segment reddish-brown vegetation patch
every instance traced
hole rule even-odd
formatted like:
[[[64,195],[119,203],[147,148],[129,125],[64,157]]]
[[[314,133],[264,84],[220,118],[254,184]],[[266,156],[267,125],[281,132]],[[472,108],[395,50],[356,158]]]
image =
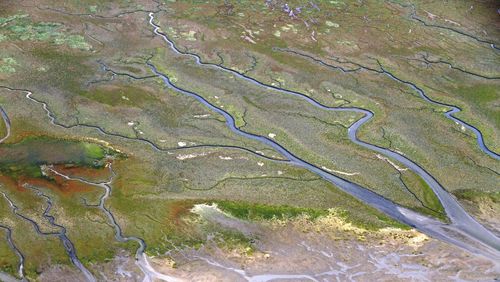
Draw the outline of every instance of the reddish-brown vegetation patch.
[[[110,175],[110,171],[108,169],[98,168],[100,169],[94,168],[90,168],[72,165],[73,164],[64,164],[60,165],[55,165],[54,168],[57,171],[65,175],[72,177],[76,177],[86,179],[90,181],[100,181],[109,179]]]

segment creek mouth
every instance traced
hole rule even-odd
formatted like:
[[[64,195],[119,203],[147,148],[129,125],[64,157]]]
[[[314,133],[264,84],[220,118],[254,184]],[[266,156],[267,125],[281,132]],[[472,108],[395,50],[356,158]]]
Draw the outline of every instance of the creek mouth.
[[[359,140],[356,135],[359,128],[374,116],[373,112],[358,107],[342,108],[328,107],[301,93],[274,86],[268,85],[246,75],[220,65],[202,62],[199,55],[188,52],[180,51],[169,37],[160,31],[160,27],[154,23],[154,13],[150,12],[149,21],[155,35],[162,37],[174,54],[192,57],[198,65],[214,68],[225,72],[229,72],[241,79],[266,89],[276,90],[284,94],[302,98],[315,107],[329,111],[352,112],[362,113],[364,116],[349,127],[348,132],[349,139],[356,144],[373,151],[377,152],[400,162],[422,178],[432,189],[442,204],[451,223],[447,224],[422,215],[400,206],[378,194],[338,176],[332,174],[296,156],[284,147],[269,138],[244,131],[237,127],[234,118],[226,111],[212,104],[200,95],[196,93],[182,88],[171,82],[168,76],[160,72],[151,62],[147,62],[152,71],[162,79],[167,87],[197,100],[214,112],[218,113],[225,118],[227,127],[240,136],[260,142],[273,148],[289,160],[290,164],[305,168],[333,184],[367,204],[381,211],[395,219],[411,226],[424,233],[443,241],[451,243],[476,254],[496,260],[500,259],[500,239],[470,216],[459,204],[441,185],[433,176],[416,163],[396,152]]]
[[[231,73],[246,81],[267,89],[272,89],[288,95],[292,95],[304,99],[315,107],[330,111],[360,112],[364,116],[348,128],[349,139],[356,144],[394,159],[400,162],[424,179],[437,195],[451,221],[450,225],[425,216],[402,207],[391,201],[357,184],[330,173],[309,162],[298,157],[281,145],[269,138],[244,131],[236,127],[234,118],[230,114],[207,101],[201,95],[179,87],[172,83],[168,76],[158,71],[152,63],[147,63],[156,76],[160,77],[167,86],[178,92],[195,99],[225,118],[227,126],[236,134],[272,147],[286,158],[290,164],[307,169],[371,206],[376,208],[395,219],[411,226],[424,233],[441,240],[458,246],[475,254],[480,255],[496,260],[500,259],[500,241],[497,237],[467,214],[454,198],[449,194],[445,190],[434,177],[413,161],[393,151],[359,140],[356,135],[359,128],[374,116],[373,112],[365,109],[352,107],[340,108],[327,107],[301,93],[265,84],[238,72],[218,65],[203,63],[198,55],[179,51],[172,41],[164,34],[159,31],[159,26],[153,23],[153,14],[149,13],[150,19],[149,23],[153,26],[155,34],[161,36],[170,46],[173,51],[179,54],[194,57],[198,65],[209,66]],[[85,183],[103,188],[104,192],[99,201],[98,208],[104,212],[115,229],[115,237],[119,242],[134,241],[139,244],[136,254],[136,262],[149,280],[156,278],[175,280],[155,271],[149,264],[144,252],[146,245],[143,239],[131,236],[125,237],[112,212],[105,206],[105,202],[111,194],[111,185],[113,177],[108,182],[96,183],[59,174],[68,180],[85,182]],[[0,106],[0,112],[7,127],[7,136],[0,139],[0,143],[10,135],[10,123],[4,110]],[[44,110],[48,113],[52,124],[57,124],[47,108],[47,104],[43,103]],[[48,201],[48,206],[43,215],[48,216],[52,204]],[[63,242],[66,249],[71,248],[72,245],[68,238],[69,244]],[[30,92],[26,97],[40,104],[41,102],[30,97]],[[41,234],[39,229],[35,228],[40,235],[62,235],[60,234]],[[100,127],[94,127],[102,133],[107,134]],[[95,279],[87,277],[90,282]],[[110,165],[110,171],[114,174]]]

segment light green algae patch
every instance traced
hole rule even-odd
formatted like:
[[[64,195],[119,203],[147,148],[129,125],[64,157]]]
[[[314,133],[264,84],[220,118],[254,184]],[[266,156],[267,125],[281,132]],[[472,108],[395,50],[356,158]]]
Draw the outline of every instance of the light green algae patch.
[[[15,66],[17,66],[19,65],[15,59],[10,57],[6,57],[1,59],[0,68],[0,73],[8,73],[6,74],[15,73],[16,71]]]
[[[90,50],[91,46],[86,42],[85,41],[84,37],[79,35],[71,35],[67,37],[57,38],[55,42],[54,43],[58,45],[65,44],[74,49],[89,50]]]
[[[188,32],[181,32],[181,36],[186,40],[191,41],[196,41],[196,40],[195,36],[196,32],[191,30]]]
[[[47,22],[32,22],[28,14],[17,14],[4,18],[0,18],[0,42],[8,40],[17,41],[15,40],[26,41],[45,41],[53,43],[57,45],[65,45],[73,49],[90,50],[92,46],[86,42],[83,36],[65,33],[60,31],[64,27],[61,23]]]
[[[325,23],[326,25],[330,27],[339,28],[340,26],[340,25],[331,21],[328,21],[328,19]]]

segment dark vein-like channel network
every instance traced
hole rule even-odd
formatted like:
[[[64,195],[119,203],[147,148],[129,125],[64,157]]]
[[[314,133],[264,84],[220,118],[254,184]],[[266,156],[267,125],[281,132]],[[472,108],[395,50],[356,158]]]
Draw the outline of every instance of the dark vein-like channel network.
[[[200,65],[214,68],[222,71],[229,72],[242,79],[266,89],[276,90],[282,93],[301,98],[317,108],[330,111],[358,112],[365,115],[349,127],[348,134],[351,141],[361,146],[399,161],[421,177],[433,190],[441,202],[452,223],[446,224],[429,218],[403,208],[389,200],[367,189],[338,176],[332,174],[306,161],[299,158],[282,146],[269,138],[244,131],[236,127],[234,118],[226,111],[217,107],[198,94],[180,87],[171,82],[168,76],[158,71],[152,63],[147,63],[155,73],[160,76],[168,87],[181,93],[194,98],[212,110],[222,115],[226,120],[226,125],[234,132],[239,135],[262,143],[272,147],[289,160],[291,164],[305,168],[341,188],[341,189],[398,220],[412,226],[425,233],[451,243],[478,254],[482,254],[491,258],[500,258],[500,239],[472,218],[458,203],[454,198],[449,195],[436,179],[416,163],[400,154],[378,146],[361,141],[356,137],[356,133],[360,126],[372,118],[374,114],[368,110],[356,107],[344,108],[327,107],[302,93],[266,84],[232,69],[223,66],[202,61],[199,55],[193,53],[181,51],[175,45],[154,21],[154,13],[149,13],[149,23],[154,29],[154,33],[162,37],[174,53],[191,57]],[[482,245],[482,247],[475,247],[466,243],[463,236]],[[461,235],[450,234],[449,229],[457,231]]]

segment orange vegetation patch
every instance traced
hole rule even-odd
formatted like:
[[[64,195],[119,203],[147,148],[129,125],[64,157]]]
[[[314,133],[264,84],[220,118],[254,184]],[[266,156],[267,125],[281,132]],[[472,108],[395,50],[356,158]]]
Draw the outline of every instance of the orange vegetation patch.
[[[95,192],[96,188],[90,185],[82,183],[75,181],[68,181],[60,176],[55,176],[53,180],[42,178],[37,178],[21,177],[16,180],[10,177],[6,176],[0,175],[0,183],[6,187],[14,190],[14,189],[18,192],[25,192],[29,190],[23,187],[26,184],[36,187],[44,189],[49,189],[57,193],[65,196],[69,196],[74,194],[83,193]]]
[[[67,165],[61,164],[63,165],[54,165],[54,170],[65,175],[72,177],[76,177],[86,179],[90,181],[99,181],[106,180],[110,178],[111,174],[109,170],[104,168],[93,168],[81,167],[73,165]]]
[[[190,210],[196,202],[194,201],[175,201],[177,202],[172,202],[168,204],[168,211],[169,211],[167,220],[167,224],[172,224],[172,223],[177,226],[183,225],[185,224],[182,219],[182,218],[190,213]]]
[[[36,187],[49,189],[59,194],[66,196],[70,196],[74,194],[94,192],[97,189],[87,184],[75,181],[69,181],[59,176],[54,176],[54,181],[42,178],[21,178],[17,180],[16,186],[19,191],[27,191],[22,185],[26,184]]]
[[[283,72],[286,70],[281,67],[274,65],[273,65],[270,67],[271,71],[276,72]]]
[[[69,195],[77,193],[87,193],[96,191],[97,187],[85,183],[79,182],[81,181],[68,180],[62,177],[57,175],[53,175],[53,177],[58,188],[60,192],[64,194]]]
[[[8,188],[15,189],[19,192],[24,192],[27,190],[21,186],[22,184],[10,177],[4,175],[0,175],[0,184],[1,184]]]

